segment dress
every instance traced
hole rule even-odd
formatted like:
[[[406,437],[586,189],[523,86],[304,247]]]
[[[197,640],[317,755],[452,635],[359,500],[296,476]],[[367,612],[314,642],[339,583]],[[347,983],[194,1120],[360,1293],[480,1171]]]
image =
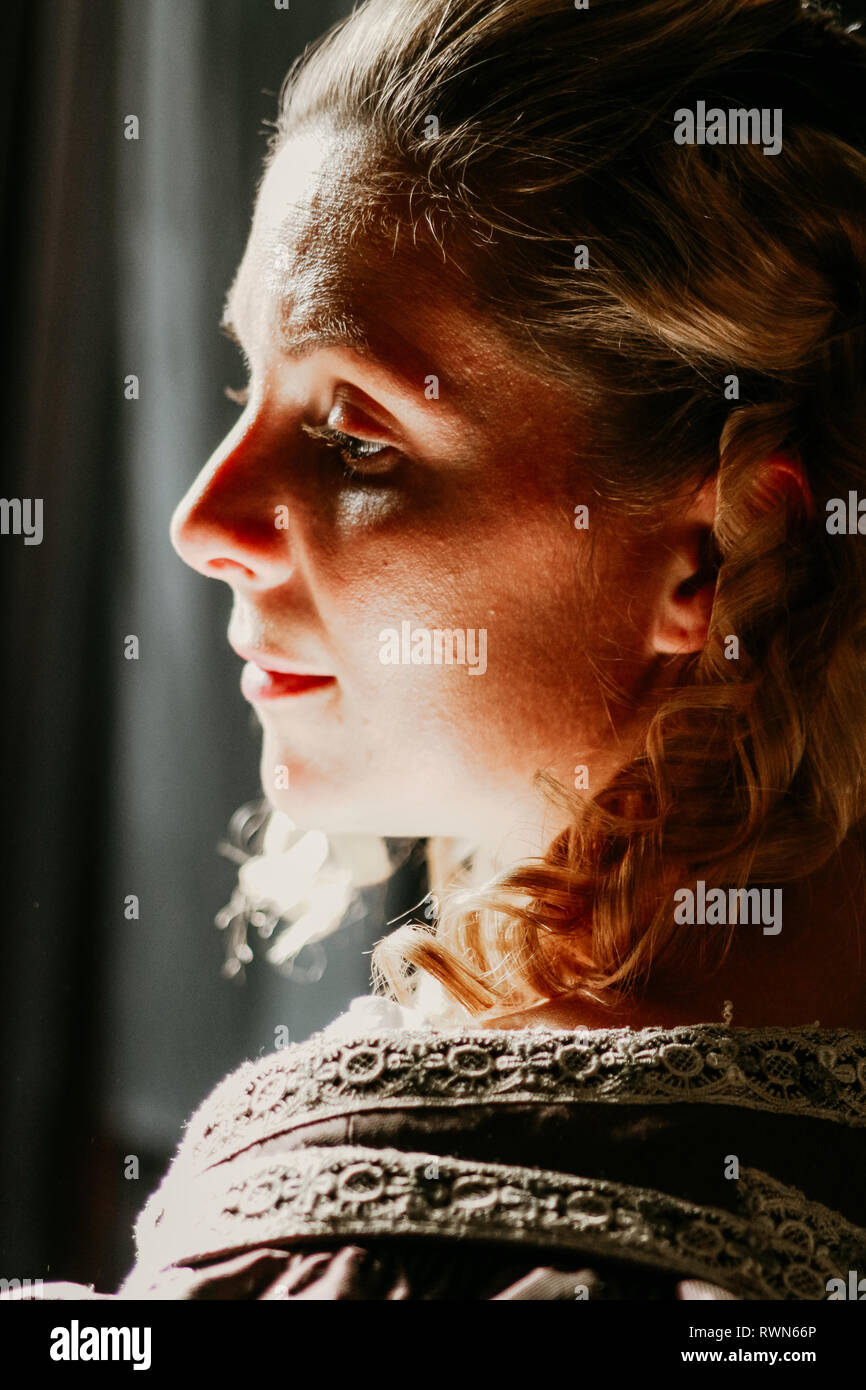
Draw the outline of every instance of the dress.
[[[823,1300],[853,1271],[866,1272],[866,1033],[813,1027],[748,1029],[712,1023],[669,1028],[556,1030],[544,1026],[503,1031],[418,1023],[411,1012],[380,1004],[357,1008],[309,1040],[244,1064],[219,1084],[188,1122],[176,1157],[136,1223],[137,1263],[113,1298],[141,1299],[696,1299]],[[85,1286],[45,1286],[43,1297],[100,1297]]]

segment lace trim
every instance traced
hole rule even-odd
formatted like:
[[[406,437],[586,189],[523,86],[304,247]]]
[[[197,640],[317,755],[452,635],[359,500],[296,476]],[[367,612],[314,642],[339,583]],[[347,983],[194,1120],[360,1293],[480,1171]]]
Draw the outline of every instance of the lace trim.
[[[193,1187],[181,1181],[168,1182],[149,1200],[135,1228],[140,1261],[120,1292],[127,1297],[142,1296],[168,1265],[202,1260],[276,1242],[324,1237],[435,1236],[557,1249],[620,1258],[715,1283],[743,1298],[824,1300],[828,1278],[843,1277],[866,1262],[866,1231],[759,1170],[743,1168],[735,1186],[736,1212],[698,1206],[656,1191],[519,1166],[471,1162],[419,1153],[341,1146],[297,1151],[278,1161],[246,1158],[202,1176]]]
[[[539,1028],[504,1031],[477,1029],[378,1029],[350,1038],[319,1036],[243,1066],[219,1084],[190,1120],[176,1159],[196,1172],[232,1157],[249,1146],[319,1118],[377,1108],[540,1102],[546,1104],[587,1102],[663,1104],[685,1102],[741,1106],[778,1113],[794,1113],[856,1126],[866,1125],[866,1034],[836,1030],[771,1028],[756,1030],[710,1024],[671,1028],[561,1031]]]

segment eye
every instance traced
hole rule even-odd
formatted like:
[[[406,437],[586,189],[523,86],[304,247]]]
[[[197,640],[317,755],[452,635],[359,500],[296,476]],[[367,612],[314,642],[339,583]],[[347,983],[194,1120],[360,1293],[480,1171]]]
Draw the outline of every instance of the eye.
[[[395,450],[389,445],[353,436],[330,425],[313,426],[302,423],[301,428],[306,434],[339,453],[344,464],[346,477],[367,478],[384,478],[395,472]],[[225,385],[224,394],[236,404],[245,408],[249,401],[249,387],[237,389]]]
[[[339,452],[345,466],[346,475],[350,477],[372,478],[383,478],[395,472],[395,452],[391,445],[358,438],[329,425],[313,426],[301,424],[303,431],[329,448]]]

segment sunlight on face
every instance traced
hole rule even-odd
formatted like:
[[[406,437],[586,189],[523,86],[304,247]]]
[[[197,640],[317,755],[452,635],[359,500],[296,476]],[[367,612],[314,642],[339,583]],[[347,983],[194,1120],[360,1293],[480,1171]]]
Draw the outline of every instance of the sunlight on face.
[[[596,671],[635,689],[648,663],[642,615],[652,600],[653,580],[621,539],[574,528],[574,506],[590,502],[579,469],[580,426],[566,392],[523,365],[504,339],[410,241],[352,236],[360,155],[351,141],[320,130],[287,141],[266,175],[226,315],[249,363],[247,406],[177,509],[172,525],[173,543],[189,565],[232,586],[234,601],[229,637],[235,647],[260,659],[243,681],[263,727],[262,779],[266,796],[300,824],[336,831],[496,838],[538,805],[529,783],[538,767],[549,767],[570,787],[576,765],[589,764],[598,776],[620,753],[627,718],[599,694]]]

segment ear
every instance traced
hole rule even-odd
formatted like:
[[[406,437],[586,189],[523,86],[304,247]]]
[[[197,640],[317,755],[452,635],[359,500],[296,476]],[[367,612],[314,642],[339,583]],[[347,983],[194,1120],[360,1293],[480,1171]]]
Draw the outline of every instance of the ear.
[[[683,655],[701,650],[707,639],[715,592],[716,568],[712,535],[717,510],[718,474],[714,474],[671,523],[666,536],[669,553],[653,635],[653,650],[658,654]],[[784,505],[791,514],[810,520],[815,516],[814,500],[801,462],[795,454],[776,454],[764,459],[756,469],[750,488],[753,506],[761,513]]]
[[[666,532],[668,559],[663,573],[661,594],[652,635],[653,650],[657,654],[682,655],[699,651],[706,642],[715,590],[716,567],[710,563],[712,529],[715,521],[717,502],[717,474],[714,474],[672,522]]]
[[[770,510],[783,503],[791,514],[811,522],[815,517],[815,502],[801,460],[793,453],[769,457],[758,469],[755,491],[755,502],[761,510]]]

